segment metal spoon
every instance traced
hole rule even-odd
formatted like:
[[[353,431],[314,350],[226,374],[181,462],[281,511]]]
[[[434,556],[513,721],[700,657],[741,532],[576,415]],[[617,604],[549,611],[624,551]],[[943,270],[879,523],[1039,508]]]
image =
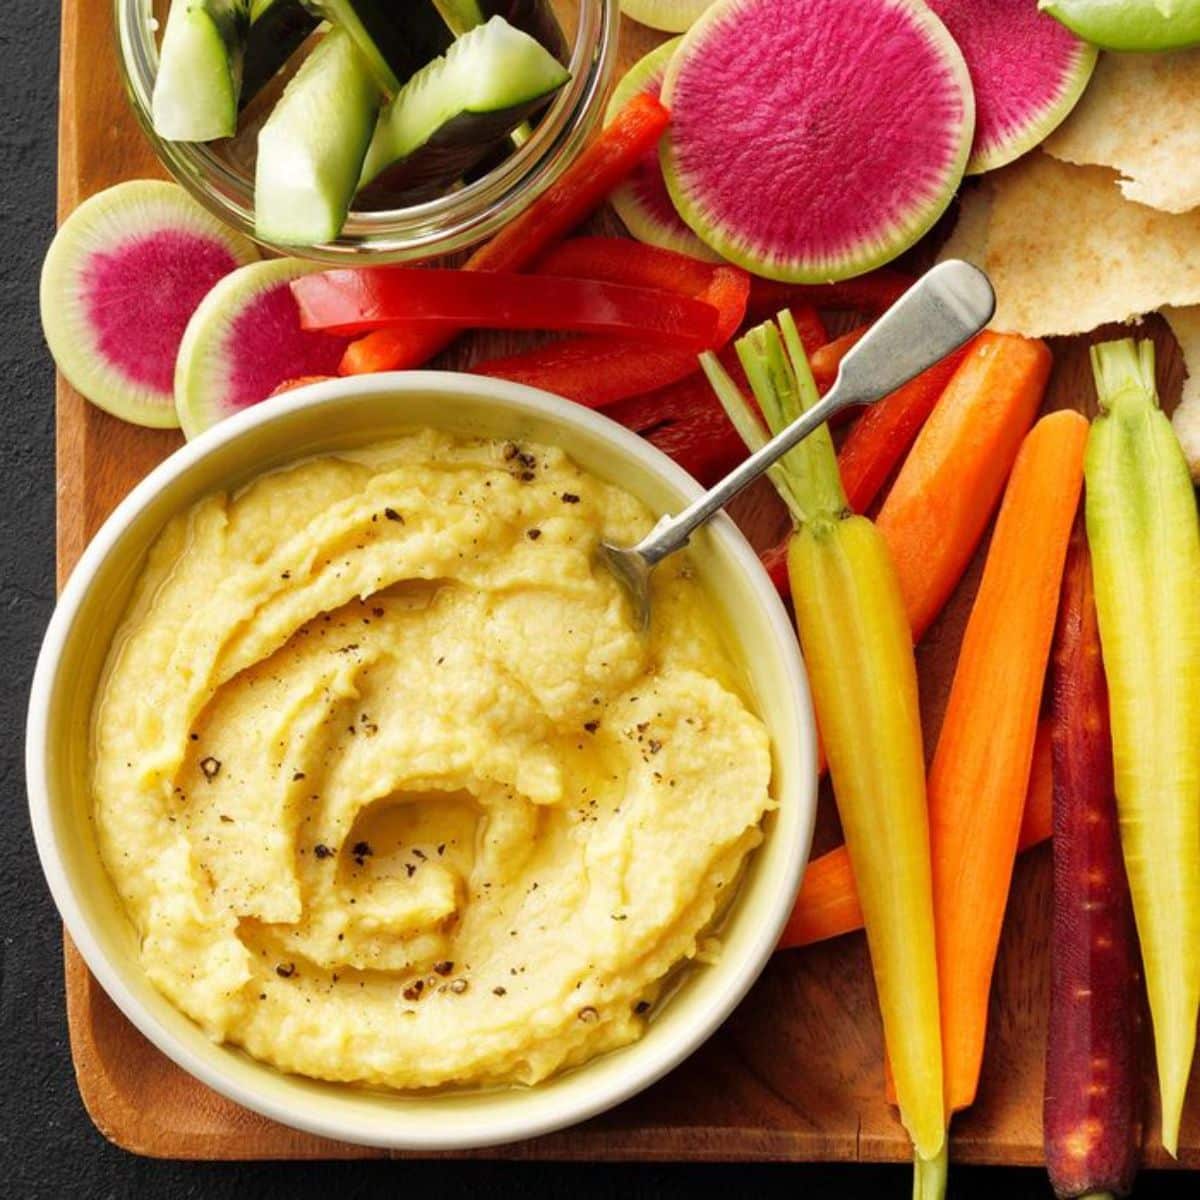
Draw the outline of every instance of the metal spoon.
[[[872,327],[842,361],[835,382],[823,398],[680,514],[663,517],[649,534],[634,547],[619,547],[602,541],[598,555],[629,595],[637,627],[647,629],[650,616],[649,575],[655,564],[686,545],[692,533],[799,442],[844,407],[869,404],[889,394],[964,344],[985,326],[993,314],[996,299],[986,274],[962,260],[947,260],[927,272]]]

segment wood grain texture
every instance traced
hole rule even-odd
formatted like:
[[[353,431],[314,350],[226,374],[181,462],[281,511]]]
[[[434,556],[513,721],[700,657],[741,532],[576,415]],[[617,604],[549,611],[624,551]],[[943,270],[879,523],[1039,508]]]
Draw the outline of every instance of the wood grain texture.
[[[884,1098],[880,1034],[864,940],[855,936],[776,957],[746,1001],[713,1039],[673,1074],[633,1101],[572,1131],[480,1155],[488,1157],[600,1160],[682,1160],[900,1161],[909,1159],[908,1141]],[[334,1143],[295,1132],[240,1109],[191,1079],[141,1037],[102,992],[67,939],[65,959],[71,1044],[81,1093],[89,1112],[104,1136],[136,1153],[166,1157],[216,1159],[379,1157],[385,1153]],[[955,1122],[953,1158],[963,1163],[1040,1164],[1042,1066],[1048,987],[1050,860],[1044,846],[1020,860],[997,967],[983,1080],[976,1107]],[[89,195],[124,178],[162,174],[129,109],[119,82],[107,0],[63,0],[59,218]],[[90,537],[127,490],[181,441],[178,434],[135,429],[87,404],[59,378],[57,407],[58,565],[61,585]],[[934,744],[962,631],[980,571],[979,559],[918,651],[928,744]],[[1056,367],[1047,406],[1087,408],[1092,391],[1084,341],[1056,343]],[[766,487],[757,489],[738,511],[744,525],[760,541],[778,536],[786,518]],[[1181,1164],[1200,1167],[1200,1082],[1195,1082],[1181,1141]],[[1148,323],[1160,347],[1164,396],[1177,397],[1181,370],[1173,343],[1159,320]],[[621,59],[628,64],[661,38],[627,22]],[[495,336],[454,348],[445,365],[456,365],[512,342]],[[816,850],[839,841],[830,797],[823,796]],[[1153,1100],[1148,1104],[1147,1163],[1169,1165],[1158,1145]]]

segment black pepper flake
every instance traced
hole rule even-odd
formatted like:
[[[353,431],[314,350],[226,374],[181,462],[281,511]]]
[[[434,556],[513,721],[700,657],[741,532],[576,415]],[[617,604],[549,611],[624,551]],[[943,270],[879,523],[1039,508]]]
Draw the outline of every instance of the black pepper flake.
[[[294,782],[300,781],[305,779],[306,777],[304,772],[297,771],[293,773],[292,780]]]
[[[628,919],[628,915],[625,913],[614,913],[610,915],[612,920],[617,921],[624,921]]]
[[[580,496],[576,494],[568,492],[564,492],[561,497],[562,502],[569,504],[578,504],[580,501]]]
[[[535,472],[531,470],[523,470],[518,477],[522,482],[529,482],[535,480]]]
[[[639,1000],[634,1008],[635,1014],[642,1015],[650,1009],[651,1005],[649,1001],[645,1000]]]
[[[410,1001],[415,1001],[419,1000],[424,989],[424,981],[418,978],[415,982],[404,989],[403,994],[404,999]]]
[[[333,856],[334,852],[327,844],[319,843],[314,846],[314,854],[317,859],[323,860]]]
[[[427,856],[423,851],[418,848],[414,848],[412,851],[413,856],[421,861],[427,861]]]
[[[412,878],[418,867],[412,863],[405,863],[404,866],[407,878]]]
[[[292,577],[290,571],[285,571],[281,572],[280,577],[283,580],[288,580]]]
[[[282,978],[290,978],[295,975],[296,969],[294,962],[285,964],[280,964],[275,967],[275,971],[278,976]]]
[[[219,814],[219,819],[221,823],[231,824],[234,823],[234,818],[225,814]]]
[[[199,733],[192,732],[189,736],[191,741],[199,741]]]
[[[363,867],[365,858],[373,854],[371,846],[365,841],[359,841],[354,844],[352,848],[352,854],[357,865]]]
[[[206,779],[210,782],[216,778],[220,772],[222,765],[221,761],[212,756],[208,756],[200,761],[199,765],[202,772]]]
[[[385,507],[384,514],[387,520],[404,524],[404,518],[394,509],[390,507]]]
[[[510,461],[517,457],[519,453],[519,447],[514,443],[508,442],[504,448],[503,455],[504,461]]]
[[[650,739],[648,743],[648,748],[651,754],[656,754],[662,749],[662,743],[656,739]]]
[[[502,986],[498,986],[492,989],[494,995],[501,997],[505,996],[507,993],[507,989]]]
[[[444,842],[437,846],[436,850],[439,857],[443,855],[446,847]]]
[[[372,614],[377,618],[382,618],[385,614],[385,610],[381,607],[376,607],[372,609]]]
[[[260,1001],[264,1000],[268,997],[265,992],[261,992],[258,997]]]
[[[434,964],[434,968],[435,973],[441,976],[448,976],[454,971],[454,962],[448,960]]]
[[[531,541],[535,541],[541,537],[542,531],[536,527],[531,529],[527,530],[527,536]]]

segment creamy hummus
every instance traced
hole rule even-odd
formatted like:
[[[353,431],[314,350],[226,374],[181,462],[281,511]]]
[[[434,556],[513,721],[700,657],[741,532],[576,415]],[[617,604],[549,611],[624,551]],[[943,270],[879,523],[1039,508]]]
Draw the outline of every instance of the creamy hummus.
[[[591,558],[598,536],[631,542],[649,528],[651,515],[629,495],[588,475],[557,450],[421,433],[370,451],[312,460],[262,477],[236,495],[209,496],[170,524],[153,547],[112,650],[94,716],[94,806],[102,855],[140,937],[143,966],[156,987],[208,1032],[290,1072],[399,1088],[509,1081],[532,1082],[638,1037],[672,967],[694,956],[771,809],[769,742],[684,556],[657,570],[650,638],[633,632],[616,584]]]

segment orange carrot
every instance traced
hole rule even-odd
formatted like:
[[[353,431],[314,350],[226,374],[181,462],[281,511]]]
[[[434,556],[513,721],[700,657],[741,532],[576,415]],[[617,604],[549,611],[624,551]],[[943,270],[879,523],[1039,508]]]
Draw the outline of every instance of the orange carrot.
[[[851,508],[861,513],[867,510],[919,433],[969,349],[965,347],[946,358],[866,410],[855,424],[840,450],[838,458],[840,473]]]
[[[844,846],[840,846],[810,861],[790,918],[777,948],[781,950],[801,947],[861,929],[863,920],[848,854]],[[1021,853],[1045,841],[1051,836],[1053,786],[1051,728],[1048,721],[1038,726],[1030,777],[1017,848]]]
[[[652,96],[641,94],[633,98],[550,187],[504,228],[469,257],[464,269],[480,271],[515,271],[523,268],[597,208],[658,141],[669,120],[667,110]],[[453,340],[456,331],[432,330],[415,325],[399,329],[378,330],[348,345],[339,370],[344,375],[421,366]]]
[[[876,520],[896,564],[915,641],[919,641],[945,603],[969,563],[998,502],[1024,436],[1039,409],[1051,366],[1051,354],[1043,342],[1012,335],[985,332],[972,343],[914,444]]]
[[[935,910],[948,1112],[973,1103],[982,1059],[990,983],[1019,835],[1022,807],[1029,783],[1035,736],[1067,547],[1079,500],[1088,423],[1077,411],[1059,411],[1041,419],[1023,442],[1004,496],[978,593],[967,625],[928,781]]]
[[[823,394],[831,387],[836,377],[841,361],[867,331],[869,326],[864,325],[836,338],[813,351],[810,356],[810,365],[819,391]]]

